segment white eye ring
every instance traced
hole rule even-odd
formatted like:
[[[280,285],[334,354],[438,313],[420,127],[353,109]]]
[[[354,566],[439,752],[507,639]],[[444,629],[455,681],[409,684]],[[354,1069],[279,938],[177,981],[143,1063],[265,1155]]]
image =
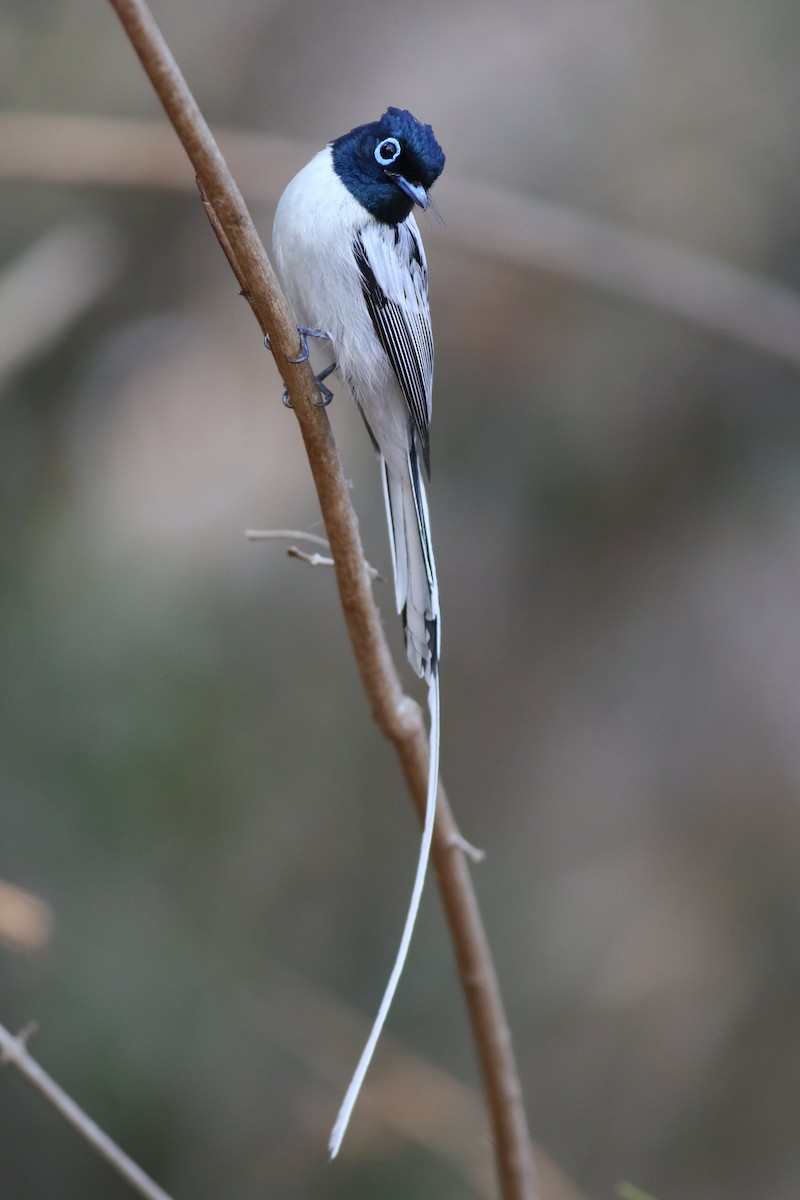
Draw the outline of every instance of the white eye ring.
[[[392,136],[381,141],[377,146],[374,152],[374,156],[378,164],[385,167],[392,164],[399,156],[401,152],[400,144],[397,139]]]

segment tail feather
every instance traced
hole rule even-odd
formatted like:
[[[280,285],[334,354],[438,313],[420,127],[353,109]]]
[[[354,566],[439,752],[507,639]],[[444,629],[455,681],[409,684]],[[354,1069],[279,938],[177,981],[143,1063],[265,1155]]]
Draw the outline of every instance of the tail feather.
[[[395,531],[398,527],[404,529],[404,510],[402,482],[390,473],[385,461],[381,459],[381,471],[387,520],[389,529],[397,612],[401,613],[404,607],[408,586],[407,556],[405,552],[405,538],[402,543],[398,548],[398,536]]]
[[[429,729],[429,765],[423,834],[411,898],[397,954],[379,1010],[330,1135],[329,1148],[332,1159],[337,1155],[395,993],[406,959],[420,904],[433,835],[439,772],[440,714],[439,656],[440,650],[440,620],[438,590],[425,491],[420,473],[416,448],[412,443],[407,456],[407,472],[402,476],[392,473],[383,461],[383,485],[391,542],[397,607],[403,616],[407,655],[414,670],[428,681]]]
[[[420,852],[409,906],[396,959],[378,1012],[368,1039],[339,1111],[329,1139],[329,1151],[332,1159],[337,1155],[395,993],[404,966],[419,908],[432,842],[438,786],[439,760],[440,695],[438,670],[434,669],[429,680],[428,698],[430,719],[429,753],[430,759],[425,816]]]
[[[390,471],[386,463],[382,462],[384,495],[391,542],[397,611],[402,614],[407,655],[410,663],[417,674],[428,680],[438,664],[440,651],[440,622],[438,588],[431,538],[427,501],[416,449],[413,444],[408,451],[405,474],[398,475]]]

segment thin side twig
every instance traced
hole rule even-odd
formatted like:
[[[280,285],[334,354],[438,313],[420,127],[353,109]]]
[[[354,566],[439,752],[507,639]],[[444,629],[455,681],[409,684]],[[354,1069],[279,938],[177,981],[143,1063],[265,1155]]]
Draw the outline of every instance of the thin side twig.
[[[250,530],[245,531],[246,538],[251,541],[272,540],[305,540],[325,548],[330,549],[329,542],[320,536],[300,531],[286,530]],[[316,553],[312,554],[300,550],[295,546],[289,546],[287,550],[287,555],[313,566],[334,566],[334,558]],[[384,577],[367,561],[366,568],[370,579],[381,582],[385,582]]]
[[[315,552],[313,553],[302,551],[297,546],[291,546],[287,548],[287,556],[303,562],[312,567],[322,566],[329,567],[334,567],[334,559]]]
[[[297,334],[292,313],[281,292],[242,197],[209,130],[147,6],[140,0],[110,0],[185,150],[225,240],[219,239],[263,333],[268,333],[278,369],[284,379],[303,438],[331,548],[343,612],[360,675],[377,724],[394,745],[420,816],[424,815],[429,751],[420,707],[405,696],[387,644],[373,596],[354,512],[326,412],[317,403],[317,386],[308,362],[297,364]],[[529,1135],[509,1032],[492,960],[465,860],[454,840],[458,832],[441,785],[432,855],[480,1059],[491,1122],[498,1175],[504,1200],[535,1200],[537,1193]]]
[[[330,549],[330,544],[326,538],[299,530],[280,529],[272,530],[263,530],[247,529],[244,536],[250,541],[271,540],[292,540],[307,541],[326,549]]]
[[[170,1200],[169,1195],[138,1166],[75,1102],[32,1057],[27,1050],[26,1039],[31,1029],[15,1037],[0,1023],[0,1063],[12,1065],[77,1132],[146,1200]]]

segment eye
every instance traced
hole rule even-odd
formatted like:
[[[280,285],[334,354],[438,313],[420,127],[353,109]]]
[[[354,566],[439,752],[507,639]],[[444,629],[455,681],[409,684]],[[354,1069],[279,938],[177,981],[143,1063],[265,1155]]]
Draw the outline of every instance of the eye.
[[[401,152],[400,144],[397,139],[392,136],[381,141],[377,146],[374,152],[374,156],[379,165],[383,166],[387,166],[393,163],[399,156]]]

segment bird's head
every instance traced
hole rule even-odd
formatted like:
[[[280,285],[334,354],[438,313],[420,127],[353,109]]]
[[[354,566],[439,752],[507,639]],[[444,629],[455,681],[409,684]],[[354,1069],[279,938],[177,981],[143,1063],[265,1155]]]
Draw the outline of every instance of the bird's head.
[[[433,133],[431,126],[422,124],[408,111],[390,107],[378,121],[355,128],[331,143],[334,170],[353,196],[379,221],[393,226],[406,219],[415,204],[426,209],[430,202],[427,192],[444,168],[445,156]]]

